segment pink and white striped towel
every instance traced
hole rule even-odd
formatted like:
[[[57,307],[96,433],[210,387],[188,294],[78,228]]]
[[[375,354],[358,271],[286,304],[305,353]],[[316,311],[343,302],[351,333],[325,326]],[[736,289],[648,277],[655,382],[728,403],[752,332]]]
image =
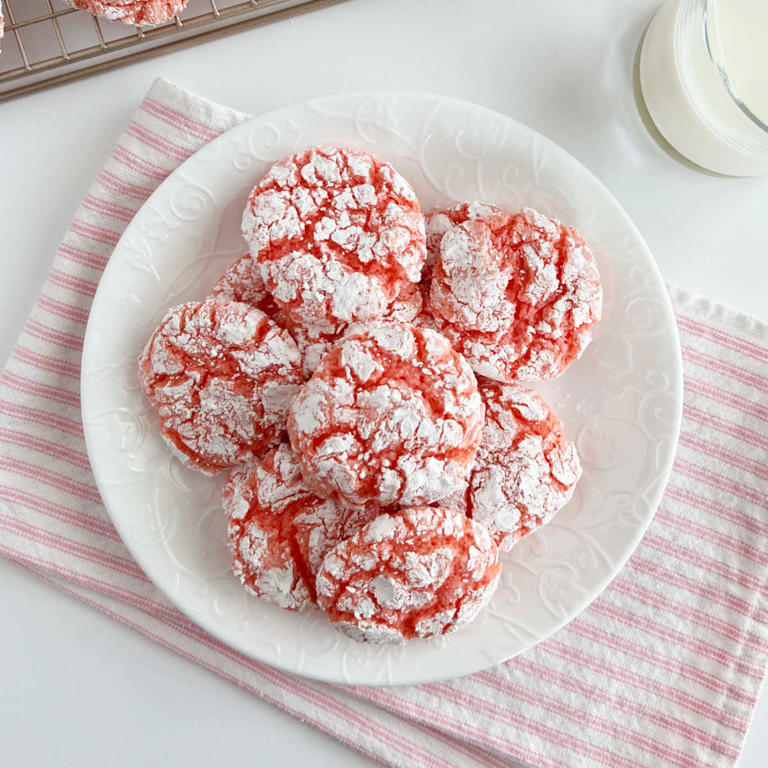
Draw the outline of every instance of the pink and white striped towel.
[[[301,680],[255,662],[221,645],[189,621],[160,595],[132,560],[106,516],[89,468],[80,421],[78,383],[83,332],[100,274],[126,224],[161,180],[190,154],[244,117],[158,80],[128,126],[69,227],[43,291],[0,380],[0,552],[64,590],[389,766],[427,766],[646,767],[719,768],[735,765],[765,670],[768,651],[768,327],[678,290],[672,290],[685,360],[685,413],[678,458],[661,506],[644,540],[623,572],[590,608],[545,643],[499,667],[454,681],[415,687],[361,689],[337,687]]]

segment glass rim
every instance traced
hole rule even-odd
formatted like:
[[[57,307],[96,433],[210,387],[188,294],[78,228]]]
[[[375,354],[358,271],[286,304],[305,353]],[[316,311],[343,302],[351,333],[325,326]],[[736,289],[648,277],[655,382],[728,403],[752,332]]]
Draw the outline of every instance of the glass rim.
[[[717,26],[716,15],[714,7],[717,0],[699,0],[703,13],[704,38],[708,56],[717,70],[719,76],[732,100],[744,115],[748,118],[760,129],[768,134],[768,124],[754,113],[739,95],[728,73],[725,57]]]

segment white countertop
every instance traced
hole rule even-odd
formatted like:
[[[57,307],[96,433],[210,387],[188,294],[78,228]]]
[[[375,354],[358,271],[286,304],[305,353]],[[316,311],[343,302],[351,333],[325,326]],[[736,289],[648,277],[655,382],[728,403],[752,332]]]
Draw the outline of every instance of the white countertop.
[[[529,124],[565,147],[603,180],[629,212],[647,240],[667,279],[768,321],[768,238],[766,234],[768,179],[718,179],[680,166],[657,147],[638,118],[632,87],[633,60],[638,41],[657,4],[656,0],[541,0],[535,3],[518,0],[350,0],[339,6],[202,45],[0,105],[0,308],[0,357],[5,360],[45,279],[60,237],[119,134],[154,77],[161,75],[216,100],[253,113],[325,93],[377,88],[437,91],[483,104]],[[253,761],[262,768],[287,765],[354,767],[372,764],[319,733],[39,581],[22,570],[0,560],[0,766],[127,766],[241,764]],[[764,768],[768,751],[768,693],[764,692],[738,768]]]

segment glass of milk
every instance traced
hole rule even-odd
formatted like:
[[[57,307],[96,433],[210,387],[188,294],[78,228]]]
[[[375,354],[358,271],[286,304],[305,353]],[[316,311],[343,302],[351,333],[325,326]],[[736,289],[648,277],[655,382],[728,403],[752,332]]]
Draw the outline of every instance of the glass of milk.
[[[714,172],[734,176],[768,175],[768,0],[668,0],[659,10],[648,27],[640,55],[639,72],[642,95],[651,118],[663,136],[678,152],[697,165]]]

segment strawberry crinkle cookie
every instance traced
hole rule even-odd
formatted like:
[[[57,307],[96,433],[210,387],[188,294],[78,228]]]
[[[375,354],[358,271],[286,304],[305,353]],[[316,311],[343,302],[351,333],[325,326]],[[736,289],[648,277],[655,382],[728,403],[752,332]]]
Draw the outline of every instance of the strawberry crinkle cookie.
[[[187,4],[188,0],[66,0],[75,8],[88,11],[109,21],[119,21],[123,23],[138,26],[151,26],[165,23],[183,11]]]
[[[261,275],[259,267],[250,254],[246,253],[232,264],[214,286],[211,292],[211,297],[250,304],[273,318],[280,310],[271,295],[267,290]]]
[[[582,471],[580,461],[574,445],[566,438],[561,422],[540,396],[519,386],[502,384],[480,379],[479,389],[486,408],[486,419],[481,442],[466,492],[445,501],[486,526],[500,549],[507,550],[517,541],[551,519],[569,500]]]
[[[343,324],[332,331],[328,331],[321,327],[295,323],[285,311],[279,311],[274,318],[276,323],[290,333],[297,345],[302,356],[302,365],[305,376],[310,377],[322,359],[336,343],[349,333],[364,325],[371,323],[393,321],[419,324],[422,319],[423,300],[418,285],[413,283],[406,283],[387,311],[385,318],[381,321],[369,321],[365,323]]]
[[[424,301],[428,305],[432,274],[438,256],[443,235],[455,226],[467,222],[494,216],[507,216],[506,212],[491,204],[480,202],[461,202],[448,209],[441,209],[425,215],[425,229],[427,253],[420,286]]]
[[[289,405],[303,380],[299,351],[289,335],[258,310],[245,304],[213,299],[180,305],[170,310],[150,339],[139,359],[139,380],[144,393],[159,413],[162,434],[178,455],[189,465],[210,474],[261,455],[284,434]]]
[[[412,187],[393,167],[360,150],[321,147],[300,153],[275,163],[252,191],[243,216],[242,231],[269,291],[294,323],[318,327],[327,332],[335,332],[340,324],[382,317],[407,282],[418,282],[425,256],[424,222]]]
[[[597,266],[589,247],[576,230],[529,208],[512,216],[493,208],[489,215],[450,225],[450,215],[442,220],[445,230],[439,240],[439,250],[433,271],[429,293],[429,308],[436,328],[446,335],[478,374],[504,382],[542,380],[556,377],[584,350],[591,338],[591,328],[601,315],[602,293]]]
[[[338,544],[326,554],[316,580],[318,602],[336,626],[354,639],[372,642],[402,644],[413,637],[425,638],[451,632],[470,622],[492,595],[497,585],[500,568],[497,549],[487,530],[480,524],[455,511],[438,507],[419,507],[401,510],[398,514],[382,514],[364,526],[352,537]]]
[[[233,572],[250,592],[281,607],[293,610],[302,610],[315,601],[315,577],[327,552],[342,540],[350,537],[376,514],[347,509],[333,500],[320,498],[311,491],[303,480],[297,459],[290,446],[284,443],[271,451],[259,462],[252,466],[233,469],[223,492],[223,505],[229,521],[229,538],[233,559]]]
[[[333,496],[350,505],[378,504],[382,506],[427,504],[435,502],[464,487],[481,437],[484,412],[475,377],[467,363],[439,333],[403,323],[377,323],[349,334],[332,348],[299,393],[290,410],[287,429],[307,481],[321,496]]]

